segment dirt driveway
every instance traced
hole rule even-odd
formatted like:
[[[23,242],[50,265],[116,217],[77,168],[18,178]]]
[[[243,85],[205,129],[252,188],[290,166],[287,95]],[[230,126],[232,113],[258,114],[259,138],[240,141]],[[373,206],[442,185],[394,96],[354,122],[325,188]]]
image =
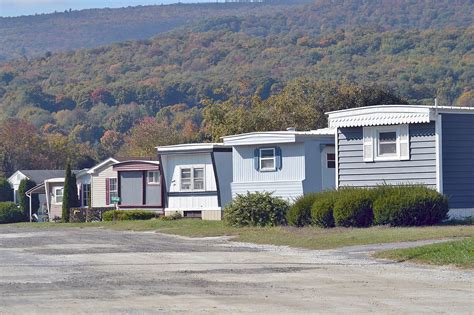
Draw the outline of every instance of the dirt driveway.
[[[44,313],[51,314],[81,313],[140,314],[209,313],[213,314],[234,313],[382,313],[472,313],[474,309],[474,273],[447,268],[417,266],[406,264],[397,264],[369,259],[366,254],[378,246],[363,246],[327,251],[298,250],[279,247],[231,243],[224,239],[188,239],[152,233],[122,232],[98,229],[35,229],[0,227],[0,314]]]

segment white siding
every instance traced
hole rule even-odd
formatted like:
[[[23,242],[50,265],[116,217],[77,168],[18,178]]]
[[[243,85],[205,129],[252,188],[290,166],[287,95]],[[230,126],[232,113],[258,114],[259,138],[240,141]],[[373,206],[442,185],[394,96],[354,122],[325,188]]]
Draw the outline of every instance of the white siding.
[[[233,148],[233,183],[248,183],[263,182],[286,181],[303,181],[305,178],[305,166],[304,143],[295,143],[293,144],[280,144],[272,145],[250,146],[237,146]],[[255,169],[254,153],[255,149],[265,147],[274,147],[278,145],[281,149],[282,155],[282,169],[277,171],[267,172],[262,172]]]
[[[92,207],[107,207],[112,205],[106,205],[106,178],[117,178],[117,172],[113,170],[111,164],[103,167],[95,172],[91,177],[91,181],[92,187],[91,186],[92,197],[91,195],[92,203]]]
[[[211,210],[219,210],[215,177],[210,153],[197,153],[195,154],[190,154],[162,155],[162,160],[167,192],[168,196],[166,211]],[[182,167],[205,167],[205,195],[199,195],[203,192],[196,192],[196,195],[191,192],[180,192],[180,171]],[[173,196],[173,193],[178,194]]]
[[[297,197],[303,195],[303,185],[302,181],[272,181],[270,182],[258,182],[236,183],[232,183],[232,192],[234,199],[237,194],[245,194],[248,192],[269,192],[273,193],[273,196],[279,197],[287,200],[292,203]]]

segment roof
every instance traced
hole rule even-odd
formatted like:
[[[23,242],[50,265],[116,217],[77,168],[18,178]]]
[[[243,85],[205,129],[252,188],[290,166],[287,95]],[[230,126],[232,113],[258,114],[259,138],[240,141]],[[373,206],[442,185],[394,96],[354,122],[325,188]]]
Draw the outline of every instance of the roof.
[[[320,129],[307,131],[297,131],[293,130],[285,131],[276,131],[254,132],[241,134],[222,137],[224,142],[224,144],[233,146],[242,145],[268,144],[287,143],[292,143],[302,141],[309,139],[332,138],[336,132],[331,128]]]
[[[357,127],[364,126],[387,125],[401,124],[426,123],[436,120],[437,113],[455,113],[474,114],[474,108],[464,107],[431,106],[421,105],[376,105],[372,106],[362,107],[336,111],[326,113],[329,117],[329,127],[333,128],[344,127]]]
[[[159,170],[159,165],[160,165],[159,161],[149,160],[126,160],[128,161],[124,161],[114,164],[113,165],[113,170],[116,171],[148,171]]]
[[[159,154],[165,154],[170,153],[174,154],[179,153],[189,153],[208,152],[212,152],[222,150],[227,151],[231,151],[231,147],[226,145],[222,143],[192,143],[190,144],[182,144],[166,146],[157,146],[157,150]]]
[[[120,161],[115,158],[110,157],[110,158],[107,159],[103,161],[91,168],[86,172],[89,174],[95,174],[96,171],[104,166],[108,164],[112,164],[111,165],[119,162]]]
[[[13,174],[9,179],[19,172],[21,173],[29,179],[37,184],[43,183],[46,180],[52,178],[60,177],[64,177],[65,175],[65,170],[19,170]]]

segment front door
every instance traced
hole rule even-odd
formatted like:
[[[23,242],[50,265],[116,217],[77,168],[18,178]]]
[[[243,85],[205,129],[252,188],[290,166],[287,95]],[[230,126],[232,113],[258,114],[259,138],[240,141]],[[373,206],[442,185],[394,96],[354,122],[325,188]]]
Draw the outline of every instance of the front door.
[[[335,171],[336,164],[335,157],[335,146],[325,146],[322,151],[321,157],[322,177],[322,190],[331,190],[336,188],[335,185],[336,176]]]

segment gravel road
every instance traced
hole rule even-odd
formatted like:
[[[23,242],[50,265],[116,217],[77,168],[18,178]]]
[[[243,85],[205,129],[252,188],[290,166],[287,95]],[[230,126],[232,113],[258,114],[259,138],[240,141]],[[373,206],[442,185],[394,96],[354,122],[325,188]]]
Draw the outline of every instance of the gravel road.
[[[124,232],[93,228],[75,229],[43,229],[0,227],[0,314],[67,314],[71,313],[112,314],[151,314],[204,313],[208,314],[249,313],[257,314],[296,313],[444,313],[470,314],[474,313],[474,272],[445,267],[435,267],[396,263],[369,258],[369,254],[374,250],[417,245],[424,242],[349,247],[336,250],[312,251],[273,246],[263,246],[231,242],[224,238],[189,239],[154,233]]]

